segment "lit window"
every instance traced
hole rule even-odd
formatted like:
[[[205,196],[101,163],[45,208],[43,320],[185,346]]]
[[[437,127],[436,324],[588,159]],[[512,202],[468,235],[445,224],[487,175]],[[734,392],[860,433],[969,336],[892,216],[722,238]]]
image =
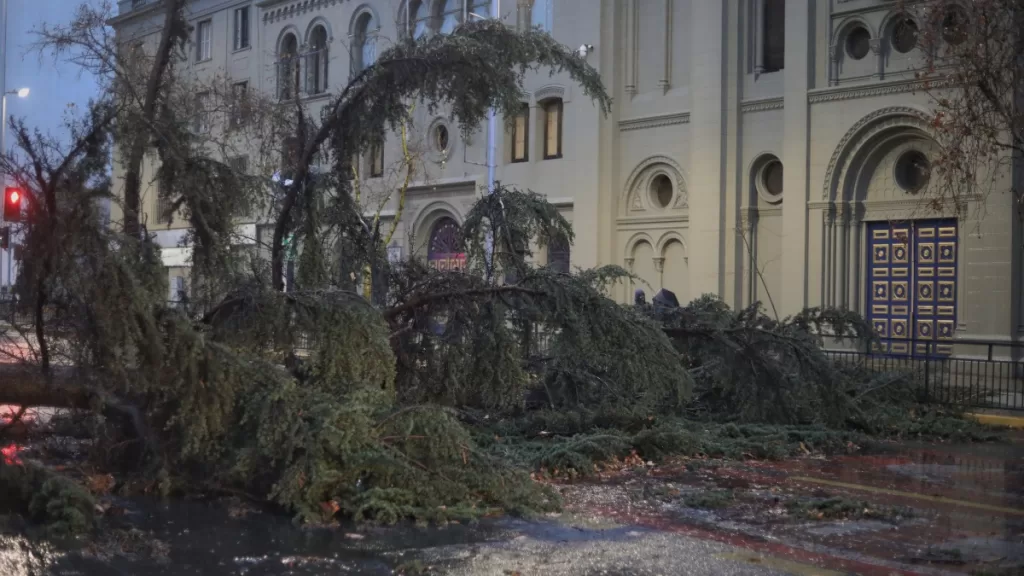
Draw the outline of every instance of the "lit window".
[[[209,19],[199,23],[197,29],[197,52],[196,61],[204,61],[212,58],[212,23]]]
[[[311,95],[320,94],[326,91],[327,87],[328,65],[328,59],[327,32],[323,26],[316,26],[310,36],[310,50],[306,58],[306,92]]]
[[[529,128],[529,105],[524,103],[514,120],[512,132],[512,162],[524,162],[528,160]]]
[[[764,16],[763,29],[764,33],[763,48],[763,72],[771,72],[782,70],[784,66],[785,20],[785,0],[764,0]]]
[[[544,126],[544,155],[545,159],[561,158],[562,154],[562,120],[563,104],[561,99],[555,99],[544,104],[545,121]]]
[[[234,12],[234,50],[241,50],[250,46],[249,22],[250,22],[248,5],[237,9]]]

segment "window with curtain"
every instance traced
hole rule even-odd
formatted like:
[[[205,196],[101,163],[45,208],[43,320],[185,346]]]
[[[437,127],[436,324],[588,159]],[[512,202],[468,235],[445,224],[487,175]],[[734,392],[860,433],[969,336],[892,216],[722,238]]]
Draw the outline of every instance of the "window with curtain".
[[[545,159],[553,159],[562,157],[562,127],[563,103],[561,99],[553,99],[543,103],[544,115],[544,155]]]
[[[772,72],[784,69],[785,17],[785,0],[764,0],[763,45],[763,62],[762,67],[764,72]]]
[[[283,39],[279,50],[278,61],[278,91],[279,99],[284,100],[289,100],[296,96],[297,83],[295,77],[297,70],[297,58],[298,46],[297,39],[294,34],[287,34]]]
[[[353,50],[354,62],[352,67],[353,73],[361,71],[375,62],[376,56],[376,34],[378,26],[371,12],[365,12],[357,18],[355,34],[355,45]]]
[[[523,103],[517,116],[515,117],[512,128],[512,149],[511,162],[523,162],[528,161],[529,131],[529,104]]]
[[[196,44],[197,48],[196,61],[205,61],[212,57],[212,20],[206,20],[199,23],[197,27],[197,38]]]
[[[311,31],[309,44],[310,50],[306,58],[306,94],[314,95],[323,93],[327,91],[328,53],[328,38],[326,29],[322,26],[317,26]]]

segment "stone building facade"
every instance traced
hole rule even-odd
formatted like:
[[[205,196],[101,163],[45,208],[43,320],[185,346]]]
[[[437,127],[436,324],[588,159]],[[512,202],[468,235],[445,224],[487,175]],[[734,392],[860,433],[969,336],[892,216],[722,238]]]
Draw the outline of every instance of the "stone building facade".
[[[495,179],[544,194],[574,223],[576,243],[537,255],[539,262],[584,267],[617,263],[635,272],[645,282],[619,288],[616,297],[626,303],[638,286],[650,295],[664,287],[684,301],[713,292],[735,307],[758,300],[781,317],[818,304],[845,306],[868,315],[881,334],[894,337],[1015,339],[1021,329],[1021,233],[1009,191],[1011,174],[997,174],[957,209],[928,207],[929,163],[935,149],[928,99],[912,70],[922,54],[912,39],[920,24],[891,0],[500,0],[497,13],[510,25],[542,27],[567,46],[581,46],[588,62],[600,71],[615,104],[607,117],[565,77],[537,74],[528,78],[521,119],[497,122]],[[463,19],[488,16],[489,0],[308,0],[195,0],[189,8],[198,52],[187,64],[193,72],[225,74],[255,89],[292,99],[279,82],[282,54],[300,54],[300,95],[313,108],[322,105],[351,74],[404,34],[446,33]],[[423,143],[423,169],[409,189],[408,202],[391,250],[395,256],[419,255],[445,266],[458,266],[458,256],[446,241],[488,182],[487,125],[465,140],[443,115],[430,116],[419,107],[414,130]],[[156,1],[122,0],[114,26],[123,38],[152,33]],[[177,248],[175,226],[150,226],[164,245],[169,268],[187,266],[187,248]],[[394,139],[384,145],[384,164],[401,159]],[[145,206],[151,223],[157,199],[149,192]],[[243,223],[259,241],[259,222]]]

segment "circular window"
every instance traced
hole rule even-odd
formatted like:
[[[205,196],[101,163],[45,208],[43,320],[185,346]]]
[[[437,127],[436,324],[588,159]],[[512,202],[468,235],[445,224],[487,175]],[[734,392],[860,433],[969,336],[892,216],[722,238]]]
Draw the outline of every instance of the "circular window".
[[[438,124],[434,129],[433,138],[434,144],[437,150],[443,152],[448,150],[449,144],[449,132],[447,127],[443,124]]]
[[[963,7],[956,5],[950,5],[946,9],[941,26],[941,34],[943,39],[950,44],[956,45],[960,44],[966,40],[967,34],[968,17]]]
[[[845,44],[846,52],[849,57],[855,60],[863,59],[868,53],[870,48],[870,33],[863,26],[858,26],[847,33]]]
[[[777,202],[781,199],[783,192],[783,167],[782,162],[776,159],[767,163],[761,171],[759,187],[762,191],[762,195],[767,200],[771,202]]]
[[[652,181],[650,186],[651,196],[654,203],[657,207],[665,208],[669,206],[672,200],[674,193],[672,182],[668,176],[664,174],[658,174]]]
[[[895,179],[898,186],[908,192],[917,192],[928,183],[930,175],[930,163],[925,154],[917,150],[910,150],[900,155],[895,164]]]
[[[918,28],[915,22],[911,19],[907,18],[896,23],[892,30],[891,43],[895,50],[900,53],[908,53],[916,47],[918,39]]]

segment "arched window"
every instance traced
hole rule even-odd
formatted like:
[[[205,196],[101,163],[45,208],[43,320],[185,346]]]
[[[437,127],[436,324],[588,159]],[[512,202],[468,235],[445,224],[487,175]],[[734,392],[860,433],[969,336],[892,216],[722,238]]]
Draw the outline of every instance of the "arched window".
[[[425,36],[430,29],[430,16],[428,3],[423,0],[411,0],[408,2],[406,15],[407,21],[407,30],[411,32],[414,39],[419,39]]]
[[[297,92],[298,52],[298,44],[296,35],[289,33],[282,39],[278,54],[278,95],[281,100],[289,100],[295,97]]]
[[[355,31],[354,44],[352,53],[354,58],[352,69],[353,73],[361,71],[374,63],[376,58],[376,35],[378,27],[375,18],[371,12],[365,12],[360,14],[356,22]]]
[[[446,217],[439,220],[432,228],[428,250],[428,265],[438,270],[464,270],[466,265],[466,256],[461,247],[460,232],[460,227],[453,219]]]
[[[306,57],[306,93],[312,95],[320,94],[327,91],[328,69],[328,38],[326,29],[319,25],[312,30],[309,41],[310,51]]]

